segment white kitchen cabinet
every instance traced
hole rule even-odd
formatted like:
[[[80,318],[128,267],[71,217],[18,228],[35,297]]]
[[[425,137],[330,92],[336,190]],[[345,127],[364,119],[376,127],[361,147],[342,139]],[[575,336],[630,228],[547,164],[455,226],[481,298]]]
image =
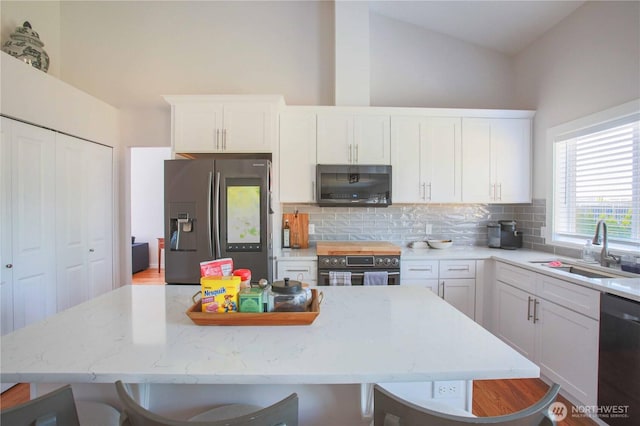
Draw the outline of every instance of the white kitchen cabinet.
[[[413,260],[403,260],[401,264],[401,285],[420,286],[428,288],[432,291],[437,294],[439,293],[439,280],[438,282],[439,265],[439,261]]]
[[[12,120],[3,117],[1,122],[2,128],[2,223],[2,307],[2,333],[11,331],[43,319],[56,312],[55,258],[55,136],[51,131]]]
[[[475,282],[476,266],[474,260],[442,260],[439,266],[439,276],[440,284],[439,295],[445,300],[472,319],[475,319]]]
[[[279,120],[279,184],[280,188],[279,201],[285,203],[304,202],[308,203],[315,202],[316,184],[316,113],[309,111],[288,111],[280,113]]]
[[[435,117],[391,116],[391,135],[393,178],[393,202],[403,203],[446,202],[461,202],[461,119],[454,117]]]
[[[475,260],[446,260],[440,261],[418,260],[403,260],[401,264],[401,285],[425,286],[472,319],[475,319]]]
[[[317,117],[317,164],[364,164],[387,165],[391,164],[390,146],[390,116],[386,114],[380,114],[360,112],[347,113],[335,112],[318,112]]]
[[[599,326],[599,292],[570,283],[500,262],[496,262],[495,334],[541,367],[541,374],[559,384],[582,404],[589,405],[597,405],[597,381]]]
[[[312,286],[317,286],[317,261],[311,260],[278,260],[276,266],[276,280],[283,280],[285,277],[290,279],[304,282]]]
[[[531,202],[531,119],[499,118],[462,118],[462,202],[512,203]]]
[[[57,311],[63,310],[113,289],[113,204],[112,149],[107,147],[78,139],[67,135],[56,134],[56,210],[57,302]]]
[[[282,98],[270,96],[247,96],[164,96],[172,107],[172,145],[175,153],[251,153],[272,152],[276,140],[277,110]]]

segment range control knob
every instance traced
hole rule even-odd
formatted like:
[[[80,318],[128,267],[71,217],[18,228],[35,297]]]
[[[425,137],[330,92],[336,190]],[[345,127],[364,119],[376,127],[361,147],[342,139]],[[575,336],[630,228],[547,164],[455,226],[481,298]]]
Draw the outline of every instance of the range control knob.
[[[388,265],[392,262],[391,261],[389,258],[385,258],[384,260],[384,264],[387,265]]]
[[[333,265],[337,265],[338,261],[336,258],[332,258],[331,260],[331,264]]]
[[[323,264],[328,265],[330,264],[330,259],[326,258],[324,259],[323,260]]]
[[[381,258],[376,258],[376,262],[378,265],[382,265],[383,263],[383,259]]]
[[[393,258],[391,262],[392,262],[392,265],[397,266],[399,264],[399,260],[397,258]]]
[[[346,260],[344,259],[340,259],[340,264],[342,265],[346,265]]]

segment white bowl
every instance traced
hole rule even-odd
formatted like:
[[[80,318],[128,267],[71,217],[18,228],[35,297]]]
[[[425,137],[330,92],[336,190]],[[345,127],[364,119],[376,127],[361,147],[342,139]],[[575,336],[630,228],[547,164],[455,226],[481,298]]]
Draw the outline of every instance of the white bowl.
[[[410,242],[410,247],[414,249],[425,249],[429,247],[427,243],[428,242],[420,241],[416,241],[411,243]]]
[[[436,249],[445,249],[451,247],[453,244],[452,240],[429,240],[427,241],[430,247]]]

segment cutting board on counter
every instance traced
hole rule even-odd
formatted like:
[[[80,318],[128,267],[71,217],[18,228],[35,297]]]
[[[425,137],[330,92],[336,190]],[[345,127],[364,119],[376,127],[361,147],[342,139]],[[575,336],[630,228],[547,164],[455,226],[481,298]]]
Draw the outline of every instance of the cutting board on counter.
[[[300,248],[308,248],[309,246],[308,230],[309,218],[307,213],[287,213],[283,214],[282,225],[284,228],[285,221],[289,220],[292,249],[296,243],[299,244]]]
[[[347,242],[335,241],[319,241],[317,244],[317,255],[400,255],[401,252],[401,248],[395,244],[383,241],[351,241]]]

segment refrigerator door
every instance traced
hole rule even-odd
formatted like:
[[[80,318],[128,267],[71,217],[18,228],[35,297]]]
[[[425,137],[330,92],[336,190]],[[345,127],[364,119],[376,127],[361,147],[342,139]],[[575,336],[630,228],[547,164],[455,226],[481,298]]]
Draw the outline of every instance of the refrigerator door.
[[[214,231],[212,224],[214,164],[214,160],[166,160],[164,172],[165,264],[165,282],[172,284],[200,284],[200,261],[214,259]]]
[[[219,198],[214,196],[214,200],[219,199],[219,211],[214,214],[214,227],[219,229],[219,239],[215,239],[214,246],[218,257],[231,257],[234,262],[234,269],[249,268],[252,273],[252,283],[262,278],[272,281],[272,247],[270,205],[270,160],[244,160],[217,160],[214,181],[214,194],[219,194]]]

